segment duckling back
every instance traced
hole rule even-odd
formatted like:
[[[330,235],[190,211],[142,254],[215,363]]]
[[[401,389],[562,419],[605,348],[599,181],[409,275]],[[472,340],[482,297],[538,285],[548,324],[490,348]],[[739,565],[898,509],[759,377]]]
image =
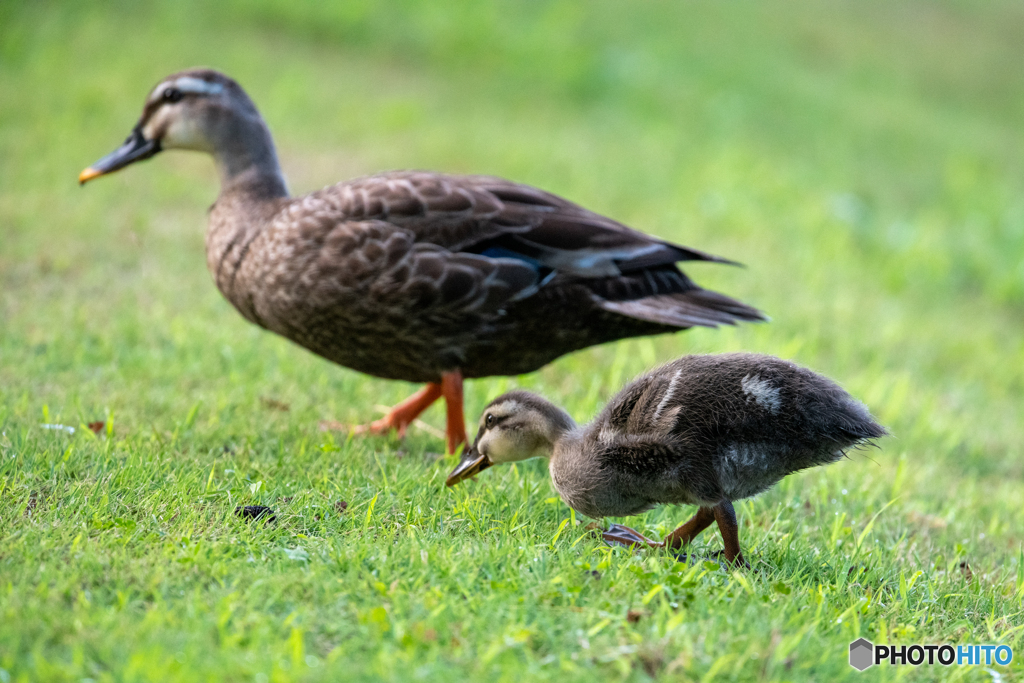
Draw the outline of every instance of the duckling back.
[[[847,450],[887,434],[863,406],[833,381],[791,362],[765,355],[736,353],[719,355],[683,357],[642,376],[622,390],[586,430],[569,438],[561,449],[568,457],[564,466],[552,461],[552,469],[567,469],[570,461],[586,457],[596,466],[587,484],[587,493],[574,496],[593,514],[603,507],[602,515],[634,514],[659,503],[716,504],[724,499],[737,500],[762,492],[790,473],[839,460]]]
[[[734,500],[754,495],[768,488],[785,476],[796,471],[837,461],[850,449],[886,434],[886,430],[874,420],[867,408],[830,379],[788,361],[768,356],[749,354],[683,358],[676,370],[685,381],[679,390],[680,415],[672,433],[680,435],[684,448],[711,458],[725,497]]]

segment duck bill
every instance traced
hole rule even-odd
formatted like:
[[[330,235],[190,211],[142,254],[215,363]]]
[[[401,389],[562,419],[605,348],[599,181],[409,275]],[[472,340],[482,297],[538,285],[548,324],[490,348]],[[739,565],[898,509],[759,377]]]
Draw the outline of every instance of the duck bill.
[[[118,170],[135,162],[150,158],[161,150],[159,139],[147,140],[141,131],[141,127],[136,127],[128,137],[122,146],[82,171],[79,176],[79,183],[83,184],[92,179]]]
[[[481,455],[476,451],[475,447],[467,445],[464,449],[460,462],[456,468],[449,474],[446,480],[446,486],[450,487],[464,480],[472,477],[493,464],[485,455]]]

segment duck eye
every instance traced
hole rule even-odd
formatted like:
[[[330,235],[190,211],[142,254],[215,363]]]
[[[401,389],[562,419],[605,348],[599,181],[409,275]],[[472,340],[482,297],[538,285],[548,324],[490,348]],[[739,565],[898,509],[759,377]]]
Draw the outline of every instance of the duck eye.
[[[485,424],[486,428],[491,429],[494,425],[496,420],[494,414],[487,414],[485,418]]]
[[[165,102],[176,103],[182,99],[183,95],[182,91],[174,87],[170,87],[164,90],[162,97]]]

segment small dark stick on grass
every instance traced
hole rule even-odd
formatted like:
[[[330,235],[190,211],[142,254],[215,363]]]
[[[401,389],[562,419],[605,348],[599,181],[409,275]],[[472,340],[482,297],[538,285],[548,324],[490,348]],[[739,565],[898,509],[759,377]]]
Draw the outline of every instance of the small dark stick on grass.
[[[260,402],[265,408],[282,412],[286,412],[290,411],[290,406],[289,404],[270,397],[260,397]]]

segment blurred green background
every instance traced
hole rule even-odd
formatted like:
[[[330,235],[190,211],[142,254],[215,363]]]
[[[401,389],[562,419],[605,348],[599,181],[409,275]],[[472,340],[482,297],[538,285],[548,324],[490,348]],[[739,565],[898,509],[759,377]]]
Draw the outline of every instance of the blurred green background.
[[[0,629],[0,680],[244,680],[618,678],[837,679],[851,674],[845,648],[859,634],[879,642],[1008,642],[1022,653],[1024,328],[1024,6],[1017,2],[446,2],[17,2],[0,2]],[[218,193],[213,165],[203,155],[170,153],[79,189],[77,172],[118,145],[136,121],[148,90],[170,72],[202,64],[235,76],[258,104],[273,133],[294,194],[379,170],[406,168],[501,175],[555,192],[651,234],[744,262],[746,269],[687,265],[695,280],[765,309],[772,323],[618,343],[574,354],[529,377],[475,381],[466,386],[470,421],[488,398],[511,385],[534,387],[586,420],[632,375],[680,354],[742,349],[783,355],[833,377],[869,405],[895,436],[828,469],[796,475],[765,496],[739,505],[743,543],[761,568],[743,575],[605,547],[571,525],[539,461],[482,475],[472,487],[444,490],[439,408],[406,440],[347,441],[317,431],[319,419],[363,422],[413,389],[340,369],[245,323],[218,295],[203,265],[204,211]],[[230,512],[249,502],[272,505],[279,517],[272,528],[245,527]],[[656,535],[674,528],[690,511],[666,508],[630,521]],[[971,668],[925,669],[917,677],[989,675]],[[96,419],[111,427],[101,439],[82,427]],[[76,435],[39,427],[45,422],[75,426]],[[882,667],[882,679],[907,674]]]

